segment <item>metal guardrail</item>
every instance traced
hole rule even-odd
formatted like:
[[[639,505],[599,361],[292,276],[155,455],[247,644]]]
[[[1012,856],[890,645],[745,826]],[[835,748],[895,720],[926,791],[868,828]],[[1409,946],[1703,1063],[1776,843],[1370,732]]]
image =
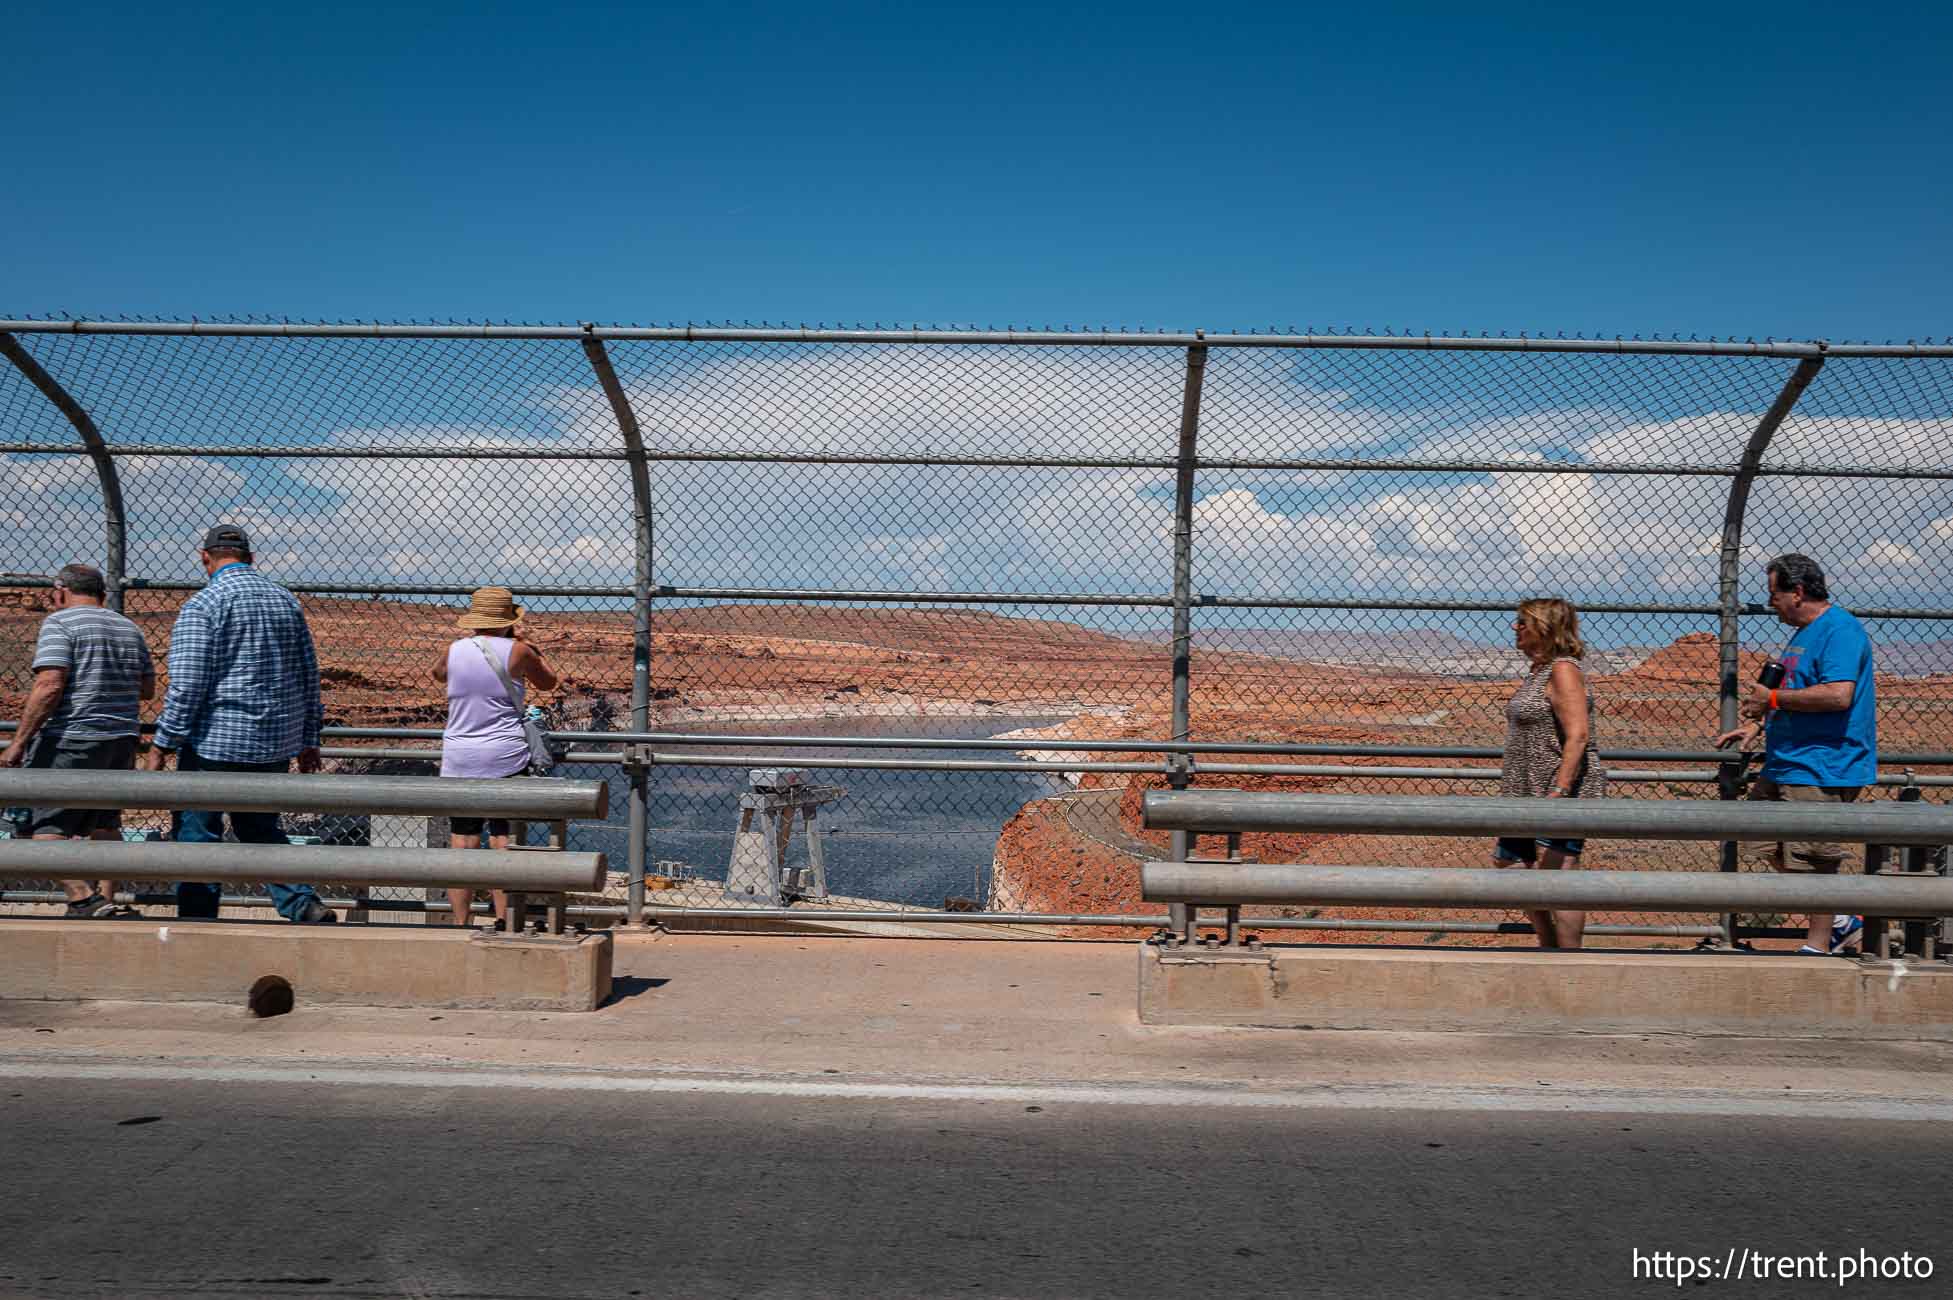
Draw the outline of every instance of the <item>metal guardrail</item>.
[[[13,769],[0,771],[0,802],[33,806],[109,809],[201,809],[269,813],[301,811],[374,815],[494,817],[554,823],[559,830],[553,852],[487,852],[432,848],[331,847],[213,842],[132,843],[116,840],[0,840],[0,877],[241,882],[313,878],[356,887],[481,888],[508,891],[511,909],[522,912],[524,894],[557,895],[550,926],[561,931],[561,895],[569,891],[603,891],[608,865],[603,853],[564,851],[561,830],[570,819],[604,818],[608,804],[607,782],[518,777],[499,781],[355,775]]]
[[[1046,329],[961,329],[694,325],[630,326],[585,323],[570,325],[468,323],[416,324],[370,322],[85,320],[24,318],[0,321],[0,330],[14,333],[287,338],[375,338],[717,342],[921,345],[1003,345],[1159,348],[1197,346],[1257,349],[1326,349],[1774,357],[1800,359],[1819,357],[1921,358],[1953,356],[1953,343],[1874,343],[1772,340],[1550,337],[1541,334],[1456,336],[1410,333],[1378,336],[1354,333],[1253,333]]]
[[[1333,906],[1439,907],[1494,910],[1589,910],[1655,912],[1842,912],[1888,917],[1953,916],[1953,878],[1759,873],[1675,873],[1577,870],[1532,871],[1476,868],[1434,868],[1346,865],[1156,862],[1142,866],[1142,894],[1151,901],[1196,904],[1303,904]]]
[[[743,768],[778,764],[774,749],[904,750],[1156,754],[1186,757],[1185,764],[1105,761],[940,759],[792,758],[793,766],[860,770],[1057,773],[1098,772],[1248,776],[1295,776],[1472,782],[1499,780],[1500,769],[1489,766],[1390,766],[1371,764],[1234,763],[1202,761],[1203,756],[1265,754],[1281,756],[1499,759],[1502,751],[1490,747],[1099,740],[1009,739],[868,736],[730,735],[647,732],[596,732],[563,730],[546,733],[558,745],[609,745],[619,748],[562,749],[563,763],[593,765]],[[1714,784],[1720,780],[1719,767],[1747,763],[1752,756],[1725,750],[1601,749],[1603,760],[1716,764],[1718,768],[1605,768],[1609,782]],[[1953,775],[1916,774],[1915,766],[1953,766],[1953,752],[1923,751],[1882,756],[1877,786],[1953,787]],[[440,747],[329,745],[320,751],[325,758],[439,763]],[[326,727],[325,739],[438,741],[443,734],[435,729]],[[703,747],[745,749],[753,752],[732,756],[691,757],[684,750]],[[0,719],[0,734],[12,733],[17,723]],[[673,746],[671,751],[643,748],[659,744]]]
[[[1395,757],[1501,760],[1504,751],[1499,747],[1258,741],[1201,741],[1124,738],[1093,739],[867,736],[563,730],[549,732],[551,739],[562,743],[683,747],[820,748],[889,748],[922,750],[974,750],[1185,754],[1189,755],[1262,754],[1297,756]],[[1596,752],[1604,760],[1744,765],[1755,756],[1734,749],[1624,748],[1601,745]],[[440,740],[442,731],[428,728],[326,726],[322,734],[328,738],[402,740]],[[1953,751],[1881,751],[1880,766],[1953,766]],[[10,731],[15,723],[0,720],[0,732]]]
[[[24,769],[0,770],[0,802],[8,805],[102,809],[219,810],[262,813],[299,811],[380,815],[493,817],[540,821],[605,818],[608,808],[608,783],[547,778],[514,778],[492,781],[423,777],[328,774],[324,775]]]
[[[266,880],[320,879],[349,885],[495,889],[519,892],[553,893],[602,890],[606,874],[605,854],[590,852],[491,852],[445,849],[359,848],[254,844],[0,839],[0,873],[42,878],[256,882]]]
[[[1176,942],[1192,942],[1201,905],[1226,908],[1228,944],[1239,942],[1243,905],[1269,904],[1724,913],[1718,935],[1739,938],[1736,913],[1852,913],[1865,915],[1868,951],[1886,952],[1886,919],[1953,917],[1953,877],[1913,872],[1861,876],[1724,872],[1539,871],[1177,860],[1141,864],[1142,897],[1174,906]],[[1953,842],[1953,807],[1902,800],[1853,805],[1589,799],[1427,798],[1385,801],[1340,796],[1220,790],[1146,792],[1141,819],[1151,828],[1171,827],[1182,834],[1264,832],[1463,836],[1738,841],[1832,840],[1882,845],[1942,846]],[[1924,955],[1934,954],[1931,933],[1921,936]]]
[[[1919,845],[1953,844],[1953,807],[1922,802],[1883,801],[1852,805],[1801,805],[1760,801],[1725,802],[1603,799],[1423,798],[1383,800],[1364,797],[1216,790],[1146,792],[1141,813],[1146,826],[1201,833],[1256,832],[1357,833],[1378,835],[1515,836],[1733,841],[1812,840]]]

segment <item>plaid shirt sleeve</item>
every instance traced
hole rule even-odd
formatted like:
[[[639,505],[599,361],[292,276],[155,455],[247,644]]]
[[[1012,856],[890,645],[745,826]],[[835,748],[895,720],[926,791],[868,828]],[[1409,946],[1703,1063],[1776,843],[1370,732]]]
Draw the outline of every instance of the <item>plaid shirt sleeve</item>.
[[[213,664],[211,654],[211,630],[207,614],[193,604],[185,604],[172,630],[168,656],[168,686],[163,708],[154,736],[154,743],[159,748],[173,750],[181,748],[191,736],[207,705],[213,681]]]
[[[298,637],[303,699],[303,712],[302,745],[306,748],[316,748],[320,745],[323,716],[321,685],[317,662],[315,644],[301,609],[298,616]]]

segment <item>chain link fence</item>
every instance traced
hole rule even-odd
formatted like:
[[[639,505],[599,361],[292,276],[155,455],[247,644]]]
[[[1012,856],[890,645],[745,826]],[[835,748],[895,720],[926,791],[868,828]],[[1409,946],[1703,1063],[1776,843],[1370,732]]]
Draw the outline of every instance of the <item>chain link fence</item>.
[[[1047,922],[1080,934],[1159,913],[1137,897],[1140,858],[1222,850],[1142,829],[1140,790],[1189,783],[1374,794],[1491,793],[1521,657],[1511,644],[1511,609],[1529,595],[1562,595],[1581,608],[1601,746],[1620,797],[1715,798],[1735,790],[1709,741],[1781,631],[1763,603],[1763,561],[1782,550],[1815,554],[1878,645],[1881,743],[1891,784],[1953,781],[1942,745],[1953,700],[1953,609],[1942,578],[1953,555],[1953,347],[1617,340],[582,326],[302,325],[244,322],[0,321],[0,512],[14,523],[0,578],[0,716],[19,716],[46,575],[70,560],[97,563],[162,660],[179,605],[201,585],[195,538],[220,518],[252,532],[259,570],[299,592],[319,647],[333,767],[429,772],[447,705],[430,671],[471,588],[505,584],[525,602],[527,631],[563,679],[549,701],[575,773],[623,783],[610,824],[575,827],[572,845],[611,854],[611,888],[584,904],[633,917],[731,909]],[[1240,851],[1265,860],[1482,864],[1486,844],[1360,837],[1248,836]],[[1502,917],[1344,912],[1264,918],[1362,939],[1385,923],[1492,943]],[[445,842],[446,826],[381,818],[290,819],[287,830],[329,844]],[[1715,844],[1595,843],[1588,867],[1713,870],[1730,865]],[[1595,917],[1685,944],[1715,917]],[[784,876],[752,865],[768,818]],[[796,768],[822,801],[761,788]],[[136,813],[130,830],[167,834],[167,815]]]

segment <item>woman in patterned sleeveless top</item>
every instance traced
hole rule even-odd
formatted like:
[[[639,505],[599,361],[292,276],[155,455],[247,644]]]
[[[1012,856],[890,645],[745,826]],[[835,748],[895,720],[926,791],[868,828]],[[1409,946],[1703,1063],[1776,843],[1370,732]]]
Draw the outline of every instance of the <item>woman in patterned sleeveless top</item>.
[[[1508,731],[1499,794],[1504,797],[1597,798],[1604,794],[1604,777],[1592,739],[1593,699],[1579,662],[1586,653],[1574,607],[1562,599],[1542,598],[1522,602],[1513,625],[1516,647],[1530,659],[1530,670],[1506,706]],[[1577,864],[1585,843],[1579,839],[1499,838],[1493,854],[1493,866],[1523,865],[1553,868]],[[1528,916],[1543,948],[1580,948],[1585,923],[1584,911],[1529,911]]]

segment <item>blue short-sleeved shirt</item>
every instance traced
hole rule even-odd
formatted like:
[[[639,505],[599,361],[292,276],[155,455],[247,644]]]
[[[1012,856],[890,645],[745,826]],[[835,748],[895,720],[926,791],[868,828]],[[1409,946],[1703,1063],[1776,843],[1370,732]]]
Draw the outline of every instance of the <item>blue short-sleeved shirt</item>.
[[[1848,680],[1856,685],[1849,710],[1828,712],[1777,711],[1769,720],[1763,776],[1784,785],[1871,786],[1876,776],[1876,702],[1872,646],[1860,621],[1849,612],[1835,605],[1792,637],[1782,656],[1786,669],[1784,688],[1798,688]]]

